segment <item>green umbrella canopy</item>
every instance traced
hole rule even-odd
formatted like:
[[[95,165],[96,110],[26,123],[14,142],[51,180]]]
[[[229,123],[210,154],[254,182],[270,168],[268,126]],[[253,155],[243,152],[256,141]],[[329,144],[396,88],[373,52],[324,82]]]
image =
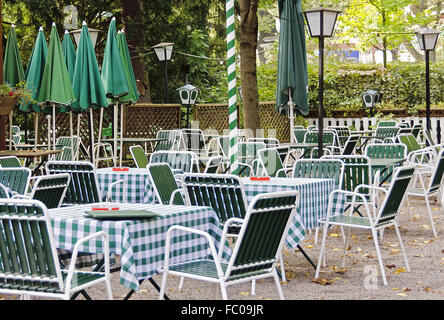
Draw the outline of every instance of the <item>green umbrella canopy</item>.
[[[44,69],[46,60],[47,52],[47,44],[45,36],[42,27],[40,27],[29,61],[27,67],[25,75],[27,91],[28,89],[32,94],[32,100],[37,101],[38,96]],[[20,110],[28,112],[42,112],[41,107],[37,104],[30,103],[22,104],[19,107]]]
[[[64,58],[60,41],[55,23],[52,24],[47,57],[42,78],[42,81],[37,101],[45,103],[47,105],[65,106],[71,104],[75,99],[75,97]]]
[[[3,81],[14,87],[20,82],[25,79],[25,75],[20,54],[14,25],[12,25],[8,35],[5,51],[5,55],[3,68],[4,76]]]
[[[113,18],[109,26],[103,60],[101,77],[105,91],[107,97],[111,99],[117,99],[128,94],[130,92],[127,78],[125,73],[124,64],[121,57],[117,43],[117,35],[115,18]]]
[[[277,82],[276,101],[276,108],[279,113],[286,114],[286,105],[289,100],[289,88],[291,88],[292,98],[295,104],[296,113],[307,115],[309,110],[308,107],[307,88],[308,84],[307,63],[305,40],[304,22],[301,5],[301,0],[278,0],[280,23],[279,47],[278,58]]]
[[[71,82],[72,82],[74,74],[74,69],[76,61],[76,51],[73,44],[71,37],[68,31],[66,29],[62,42],[62,49],[67,67]]]
[[[76,100],[71,105],[73,111],[80,112],[91,107],[108,107],[108,102],[105,93],[101,78],[95,53],[93,46],[86,23],[84,21],[82,28],[80,39],[77,50],[77,55],[73,80],[73,87]]]
[[[119,31],[117,35],[117,43],[119,50],[123,63],[127,80],[129,85],[129,93],[118,100],[123,103],[128,102],[129,104],[133,104],[137,102],[140,95],[138,91],[133,68],[131,61],[130,55],[126,38],[124,31]]]

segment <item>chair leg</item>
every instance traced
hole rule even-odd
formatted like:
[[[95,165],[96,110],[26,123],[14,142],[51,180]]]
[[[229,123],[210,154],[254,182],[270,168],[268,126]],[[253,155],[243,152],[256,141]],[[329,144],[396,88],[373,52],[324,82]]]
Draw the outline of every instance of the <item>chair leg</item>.
[[[164,293],[166,288],[167,272],[164,271],[163,274],[161,283],[161,287],[159,293],[159,300],[163,300],[164,298]]]
[[[256,280],[252,280],[251,294],[253,297],[256,293]]]
[[[372,228],[372,234],[374,242],[378,260],[381,272],[382,280],[383,278],[383,284],[387,286],[387,282],[384,267],[380,251],[379,247],[377,234],[376,230]]]
[[[280,257],[281,273],[282,281],[286,281],[285,269],[284,265],[283,252],[281,251]]]
[[[407,257],[404,246],[402,241],[400,232],[398,226],[397,222],[395,220],[394,222],[395,230],[398,238],[399,240],[401,251],[403,255],[403,256],[407,271],[410,272],[410,269]]]
[[[429,217],[433,233],[434,237],[437,237],[437,233],[435,228],[430,205],[429,200],[427,195],[424,195],[428,212]]]
[[[184,277],[181,277],[180,280],[178,289],[179,291],[182,290],[184,281]]]
[[[322,239],[320,252],[318,261],[315,275],[315,279],[317,279],[319,277],[320,267],[322,262],[325,249],[325,245],[328,228],[328,224],[326,223],[325,222],[323,229],[323,234]]]
[[[105,281],[106,288],[108,300],[113,300],[111,285],[110,277],[109,275]]]
[[[315,237],[314,244],[318,244],[318,231],[319,227],[316,227],[315,230]]]
[[[283,293],[281,285],[279,281],[279,278],[277,274],[276,269],[273,273],[273,277],[275,282],[280,299],[283,300],[285,299]]]
[[[410,220],[412,216],[411,215],[411,208],[409,198],[407,193],[406,195],[407,204],[409,217]]]
[[[221,281],[220,283],[220,287],[223,301],[224,300],[227,300],[227,292],[225,284]]]
[[[347,249],[348,241],[350,230],[350,228],[347,228],[345,236],[344,247],[343,259],[342,264],[342,268],[346,267],[345,266],[346,254]]]

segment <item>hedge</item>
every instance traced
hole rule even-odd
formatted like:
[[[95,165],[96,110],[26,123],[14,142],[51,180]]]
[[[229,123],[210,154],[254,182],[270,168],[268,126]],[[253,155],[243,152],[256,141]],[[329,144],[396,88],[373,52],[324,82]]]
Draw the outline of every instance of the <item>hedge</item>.
[[[411,114],[417,113],[419,109],[425,108],[425,68],[424,63],[390,63],[386,70],[379,65],[359,64],[339,64],[327,63],[324,68],[324,104],[326,116],[329,116],[332,110],[344,110],[344,113],[357,111],[363,109],[362,94],[371,88],[381,93],[382,99],[380,107],[394,109],[408,109]],[[258,66],[258,88],[260,101],[275,100],[276,80],[276,62],[263,66]],[[444,107],[444,62],[438,62],[430,64],[430,86],[432,107]],[[318,105],[318,70],[317,65],[309,65],[308,70],[309,86],[308,97],[310,109],[316,109]]]

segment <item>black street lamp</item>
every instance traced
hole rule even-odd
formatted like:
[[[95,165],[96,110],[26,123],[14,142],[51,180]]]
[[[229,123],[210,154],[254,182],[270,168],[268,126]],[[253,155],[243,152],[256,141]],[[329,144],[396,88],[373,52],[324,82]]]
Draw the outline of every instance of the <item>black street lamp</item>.
[[[337,17],[340,11],[322,7],[302,11],[305,17],[311,37],[315,38],[319,38],[319,95],[318,118],[318,157],[320,158],[323,153],[323,121],[324,115],[323,96],[324,86],[323,82],[324,66],[324,38],[328,37],[332,37]]]
[[[174,43],[168,43],[162,42],[152,47],[154,50],[159,60],[160,61],[164,61],[164,75],[165,97],[165,102],[163,103],[169,103],[168,90],[168,78],[167,67],[167,63],[171,58]]]
[[[420,49],[425,51],[426,79],[426,127],[429,132],[431,131],[430,112],[431,114],[430,107],[430,84],[429,61],[429,52],[434,50],[436,46],[437,40],[440,32],[427,28],[423,28],[416,31],[415,33],[417,37],[418,42]]]

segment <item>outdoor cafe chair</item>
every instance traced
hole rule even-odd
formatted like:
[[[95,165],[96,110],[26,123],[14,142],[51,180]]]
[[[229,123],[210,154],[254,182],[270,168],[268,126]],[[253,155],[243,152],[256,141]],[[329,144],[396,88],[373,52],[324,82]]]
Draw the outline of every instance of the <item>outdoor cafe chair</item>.
[[[294,141],[298,143],[303,143],[305,134],[308,130],[302,127],[303,128],[295,128],[293,131],[293,133]]]
[[[412,133],[415,138],[418,138],[419,134],[422,129],[422,124],[415,124],[412,129]]]
[[[234,218],[244,219],[248,206],[246,196],[242,181],[237,176],[229,174],[191,174],[182,175],[182,187],[184,191],[187,204],[193,206],[208,206],[212,207],[218,217],[221,224],[224,225],[229,219]],[[239,226],[233,226],[228,231],[229,237],[237,237],[239,232]],[[282,278],[285,282],[285,272],[283,258],[281,256],[281,272]],[[181,282],[180,289],[183,284]],[[254,284],[253,289],[254,292]]]
[[[140,145],[133,145],[129,147],[131,155],[135,164],[137,168],[146,168],[149,162],[147,155],[145,153],[144,148]]]
[[[238,145],[238,149],[237,164],[239,168],[238,173],[239,176],[251,176],[257,174],[259,167],[258,151],[266,148],[265,142],[239,142]]]
[[[392,126],[388,127],[377,127],[375,131],[375,135],[379,140],[383,140],[383,141],[387,139],[394,140],[392,139],[397,137],[399,131],[399,127],[395,126]]]
[[[437,231],[434,224],[430,202],[429,198],[436,196],[441,206],[441,210],[444,214],[444,209],[442,203],[442,199],[439,193],[442,183],[444,171],[444,149],[441,149],[437,158],[436,166],[429,166],[429,170],[424,170],[427,166],[427,164],[422,164],[421,167],[422,170],[417,170],[415,173],[418,179],[407,191],[407,198],[409,214],[411,214],[410,211],[409,196],[419,197],[423,197],[425,200],[431,226],[433,234],[436,238],[437,234]],[[430,178],[427,184],[425,177],[430,174]],[[418,180],[419,182],[419,187],[418,184]]]
[[[148,175],[150,182],[151,186],[153,187],[155,196],[158,202],[165,205],[167,204],[184,205],[183,199],[180,193],[181,189],[178,184],[169,165],[166,163],[152,163],[147,165]]]
[[[396,169],[389,190],[369,185],[358,186],[353,192],[342,190],[336,190],[331,193],[328,208],[327,216],[318,220],[323,226],[323,231],[322,242],[315,276],[315,280],[319,278],[321,263],[324,259],[324,267],[325,265],[325,254],[327,234],[329,226],[340,226],[347,229],[345,236],[342,267],[345,267],[346,251],[348,247],[348,237],[350,232],[350,228],[358,228],[370,230],[373,238],[379,264],[380,270],[384,285],[387,285],[387,281],[378,241],[378,231],[382,232],[385,228],[393,226],[397,235],[404,260],[406,266],[406,270],[410,272],[408,261],[401,237],[396,219],[398,215],[409,184],[414,173],[414,167],[401,167]],[[366,215],[361,217],[346,214],[342,212],[336,212],[335,208],[334,199],[340,193],[352,198],[352,204],[354,207],[356,198],[360,198],[359,205],[364,206]],[[367,201],[366,196],[358,192],[363,186],[367,189],[374,189],[386,193],[382,205],[378,208],[370,205]]]
[[[339,189],[342,184],[344,169],[344,162],[339,159],[297,159],[293,166],[292,173],[292,178],[326,178],[335,179],[335,184]]]
[[[45,175],[36,177],[36,180],[29,195],[20,195],[18,194],[11,197],[13,198],[17,198],[38,200],[42,202],[48,209],[56,208],[60,207],[63,201],[65,194],[70,182],[70,175],[66,173],[61,174]]]
[[[218,172],[222,169],[223,161],[224,158],[221,156],[212,156],[214,157],[210,157],[207,162],[204,171],[204,173],[212,173],[210,174],[216,173],[220,173]]]
[[[345,142],[343,146],[340,147],[336,146],[327,146],[326,148],[330,150],[332,154],[348,155],[352,155],[354,153],[356,148],[359,141],[359,135],[350,135]]]
[[[10,195],[13,196],[17,194],[24,195],[29,191],[30,181],[31,175],[31,170],[26,167],[19,167],[21,168],[13,167],[8,168],[0,168],[0,183],[5,187],[6,187]]]
[[[108,235],[103,231],[98,232],[77,240],[73,250],[71,262],[67,269],[61,269],[54,240],[53,228],[45,205],[37,200],[11,199],[0,199],[0,262],[0,293],[20,295],[26,298],[32,297],[55,298],[69,300],[72,294],[96,284],[105,283],[107,299],[112,299],[112,293],[110,279],[109,252]],[[101,241],[105,256],[104,272],[83,271],[75,269],[79,249],[82,244],[88,241],[96,241]]]
[[[167,139],[165,140],[157,141],[155,145],[152,149],[154,151],[176,150],[179,150],[180,139],[181,135],[181,131],[179,129],[176,129],[172,130],[159,130],[156,134],[156,139]]]
[[[401,143],[373,143],[366,146],[365,155],[372,159],[407,159],[407,148],[405,144]],[[393,165],[385,168],[372,168],[372,175],[374,175],[378,170],[380,174],[379,176],[382,181],[390,182],[390,178],[392,174],[393,170]]]
[[[377,128],[384,127],[396,127],[398,126],[398,122],[395,120],[379,120],[377,124]]]
[[[87,161],[48,161],[45,166],[46,172],[48,174],[68,173],[70,176],[70,182],[63,200],[62,206],[68,206],[80,204],[84,204],[102,202],[102,197],[98,182],[95,168],[93,164]],[[125,183],[122,179],[109,184],[108,190],[105,190],[106,200],[108,201],[112,201],[111,192],[114,186],[120,183]],[[124,194],[124,199],[126,198]]]
[[[172,170],[176,170],[178,169],[184,172],[199,172],[198,158],[195,152],[189,151],[157,151],[152,153],[149,160],[149,163],[159,163],[163,162],[168,163]]]
[[[337,142],[336,140],[336,145],[340,147],[343,147],[351,134],[350,128],[346,126],[329,126],[325,129],[329,130],[333,130],[336,134]]]
[[[54,155],[53,160],[72,161],[74,161],[77,157],[79,151],[81,139],[77,136],[62,136],[57,138],[55,145],[56,150],[62,150],[63,152]]]
[[[419,143],[416,139],[413,134],[409,133],[410,134],[400,134],[398,137],[398,141],[406,146],[407,150],[407,154],[408,156],[411,152],[416,151],[422,149],[421,145]]]
[[[167,275],[174,275],[219,284],[223,301],[228,299],[226,287],[243,282],[253,281],[265,278],[273,277],[280,299],[285,299],[275,266],[282,253],[282,249],[292,220],[299,202],[299,193],[295,191],[282,192],[259,194],[254,197],[248,208],[244,218],[231,218],[227,220],[224,226],[222,238],[219,245],[219,252],[216,251],[216,245],[209,234],[200,230],[177,225],[170,228],[167,232],[164,265],[161,271],[162,275],[161,288],[159,294],[159,299],[163,299],[166,288]],[[201,235],[207,239],[211,257],[199,259],[177,264],[170,264],[170,256],[171,240],[179,233],[184,234],[188,233]],[[228,262],[222,260],[222,245],[226,240],[229,225],[242,223],[242,225],[231,256]]]
[[[11,167],[15,167],[19,168],[23,166],[18,158],[19,157],[13,156],[2,156],[4,157],[0,157],[0,167],[2,168]]]
[[[198,158],[207,157],[208,155],[207,145],[203,131],[200,129],[181,129],[180,150],[183,150],[193,152],[197,155]]]
[[[287,172],[291,170],[291,167],[287,168],[284,166],[277,148],[266,148],[258,151],[259,159],[260,166],[263,174],[267,176],[274,177],[287,177]]]

